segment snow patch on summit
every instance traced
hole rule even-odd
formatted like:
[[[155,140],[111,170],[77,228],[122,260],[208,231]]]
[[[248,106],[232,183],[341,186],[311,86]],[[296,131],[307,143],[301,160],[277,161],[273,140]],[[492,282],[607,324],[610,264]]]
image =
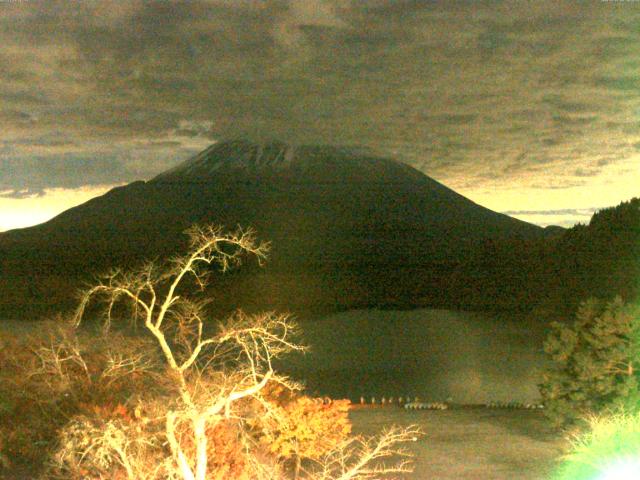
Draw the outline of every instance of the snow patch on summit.
[[[296,158],[296,148],[281,142],[273,142],[262,144],[257,144],[240,140],[233,140],[212,145],[194,157],[172,169],[158,176],[153,180],[160,181],[192,180],[197,179],[202,180],[214,176],[218,173],[225,170],[232,171],[259,172],[266,169],[275,170],[284,170],[289,168],[294,162]]]

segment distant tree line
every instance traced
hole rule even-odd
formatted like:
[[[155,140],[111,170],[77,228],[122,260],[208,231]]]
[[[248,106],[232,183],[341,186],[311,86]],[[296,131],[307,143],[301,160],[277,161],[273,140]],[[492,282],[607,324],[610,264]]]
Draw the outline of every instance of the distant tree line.
[[[592,297],[610,300],[619,295],[625,302],[636,299],[640,293],[640,198],[635,198],[620,205],[595,212],[588,225],[579,224],[551,238],[531,241],[517,240],[498,242],[487,242],[479,247],[475,259],[455,270],[451,278],[448,300],[455,304],[457,296],[460,307],[471,309],[523,310],[571,318],[581,302]]]
[[[512,311],[533,312],[539,317],[572,318],[580,302],[591,297],[610,299],[618,295],[626,302],[640,294],[640,198],[635,198],[617,206],[597,211],[587,226],[580,224],[570,229],[539,239],[485,240],[481,242],[458,243],[455,251],[446,252],[446,239],[429,239],[406,250],[377,252],[375,245],[347,254],[337,254],[343,247],[329,245],[327,252],[318,247],[311,257],[287,244],[295,254],[279,257],[276,251],[284,247],[273,240],[274,258],[267,270],[250,266],[241,272],[216,280],[216,288],[222,291],[229,305],[242,305],[249,310],[269,308],[299,312],[327,312],[361,308],[411,309],[428,307],[480,311]],[[174,239],[181,237],[179,226],[174,225],[171,232],[152,243],[139,245],[127,236],[95,232],[102,237],[73,246],[55,245],[55,237],[44,236],[41,244],[26,247],[16,240],[11,244],[0,244],[0,315],[11,309],[22,312],[33,311],[35,315],[74,306],[76,289],[96,274],[114,267],[126,267],[157,258],[168,257],[184,246]]]

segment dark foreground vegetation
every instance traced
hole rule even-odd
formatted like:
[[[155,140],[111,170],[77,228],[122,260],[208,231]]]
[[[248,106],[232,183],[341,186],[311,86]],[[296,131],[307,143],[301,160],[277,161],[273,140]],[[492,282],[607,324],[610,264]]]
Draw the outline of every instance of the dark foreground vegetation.
[[[250,256],[257,267],[265,257],[267,245],[257,242],[250,231],[227,235],[220,228],[192,228],[186,255],[144,263],[134,269],[115,269],[84,290],[73,314],[58,317],[33,335],[3,334],[0,338],[0,465],[5,472],[27,472],[33,478],[194,479],[252,478],[349,479],[382,478],[412,470],[400,443],[420,438],[422,432],[416,426],[393,427],[372,438],[353,436],[348,401],[328,402],[305,395],[296,382],[274,370],[274,362],[286,354],[304,349],[296,340],[296,326],[286,315],[237,311],[222,322],[212,322],[208,282]],[[634,468],[640,458],[638,373],[640,369],[640,318],[637,307],[639,269],[640,199],[597,213],[588,226],[578,226],[551,240],[514,245],[485,244],[487,251],[464,267],[492,272],[492,257],[502,262],[491,275],[470,281],[485,294],[510,279],[507,304],[518,301],[536,316],[559,318],[544,346],[552,364],[540,388],[549,425],[577,435],[556,475],[560,478],[591,478],[615,468]],[[45,296],[49,283],[37,284]]]
[[[60,317],[34,334],[21,337],[9,334],[0,337],[0,456],[3,471],[28,469],[28,476],[57,479],[266,479],[272,480],[290,478],[316,480],[382,478],[412,470],[399,444],[420,436],[417,427],[389,428],[373,439],[350,435],[349,401],[327,402],[305,396],[297,383],[273,370],[273,361],[286,353],[304,350],[296,341],[296,326],[287,316],[269,312],[251,315],[239,311],[222,323],[211,324],[206,314],[206,302],[184,288],[187,278],[203,289],[213,264],[224,271],[238,264],[245,253],[263,260],[268,245],[257,243],[251,232],[224,235],[218,228],[191,228],[189,253],[162,265],[149,263],[131,271],[114,271],[83,292],[78,309],[70,321]],[[81,328],[87,321],[87,308],[94,301],[106,307],[101,323]],[[117,303],[126,305],[128,332],[118,332]]]

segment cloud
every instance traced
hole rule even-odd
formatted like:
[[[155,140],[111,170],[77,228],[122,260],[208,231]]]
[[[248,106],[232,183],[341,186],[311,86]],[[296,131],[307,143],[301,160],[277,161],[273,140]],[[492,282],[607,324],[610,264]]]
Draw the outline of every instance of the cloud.
[[[571,215],[586,216],[590,216],[598,210],[597,207],[585,208],[578,209],[572,208],[568,209],[536,210],[508,210],[500,212],[508,215],[512,215],[516,216],[529,215],[552,216]]]
[[[29,198],[40,197],[44,195],[44,190],[40,189],[36,190],[35,191],[31,189],[26,188],[21,190],[13,190],[9,189],[9,190],[0,191],[0,198],[4,198],[23,199]]]
[[[88,146],[77,146],[75,141],[61,139],[58,144],[44,136],[4,146],[0,151],[0,197],[11,198],[29,198],[42,195],[46,189],[76,189],[88,186],[94,186],[120,184],[142,179],[146,180],[185,160],[210,144],[211,140],[196,136],[183,141],[168,138],[160,140],[123,142],[114,144],[98,143]]]
[[[2,195],[4,192],[0,192],[0,232],[16,228],[25,227],[44,222],[65,210],[85,202],[92,198],[103,194],[116,185],[106,185],[97,187],[84,187],[76,189],[49,189],[39,192],[38,196],[15,197]]]
[[[0,118],[4,121],[27,126],[33,124],[35,119],[31,114],[23,111],[13,110],[4,110],[0,112]]]
[[[635,37],[637,24],[630,5],[584,4],[571,1],[523,3],[515,0],[464,3],[386,0],[355,2],[347,0],[231,0],[78,2],[33,0],[0,5],[0,79],[3,85],[1,118],[7,126],[0,134],[0,141],[16,146],[25,138],[38,138],[42,153],[23,148],[13,157],[1,157],[2,188],[17,190],[132,180],[136,174],[145,178],[180,160],[198,146],[225,137],[276,138],[293,143],[325,143],[361,145],[376,153],[398,157],[448,184],[490,184],[496,175],[504,183],[551,189],[570,188],[600,174],[600,167],[618,164],[636,153],[640,137],[637,101],[640,94],[640,46]],[[61,131],[70,144],[50,134]]]
[[[566,228],[570,228],[577,224],[582,224],[584,225],[589,223],[592,215],[590,214],[574,214],[564,213],[559,215],[541,214],[513,214],[512,216],[519,219],[543,227],[554,226],[558,226]]]
[[[596,176],[600,173],[600,169],[591,169],[578,168],[572,173],[576,176],[579,177],[592,177]]]
[[[11,189],[15,192],[41,190],[48,187],[61,188],[77,188],[84,185],[116,183],[128,180],[126,164],[117,155],[95,157],[82,153],[76,154],[71,153],[67,154],[43,156],[33,155],[20,155],[0,158],[0,189]]]
[[[173,131],[173,135],[180,136],[194,137],[203,136],[211,136],[212,129],[213,125],[213,121],[202,121],[184,120],[180,120],[177,128]]]

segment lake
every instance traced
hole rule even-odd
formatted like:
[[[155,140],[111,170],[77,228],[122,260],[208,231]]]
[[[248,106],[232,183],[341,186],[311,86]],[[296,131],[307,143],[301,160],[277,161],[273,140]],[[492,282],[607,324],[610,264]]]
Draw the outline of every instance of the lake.
[[[305,381],[310,392],[337,398],[349,398],[357,402],[362,395],[368,400],[402,396],[419,397],[425,401],[448,401],[464,404],[474,404],[498,401],[536,402],[540,400],[537,385],[545,360],[541,345],[548,329],[545,325],[527,323],[523,317],[495,314],[460,312],[444,310],[423,309],[408,311],[370,310],[350,311],[299,321],[303,334],[302,341],[311,348],[305,355],[291,355],[279,367],[294,377]]]
[[[378,310],[357,310],[298,320],[302,330],[301,342],[309,346],[309,353],[289,355],[276,365],[279,370],[305,382],[309,393],[337,398],[348,398],[357,403],[362,395],[369,402],[373,396],[379,403],[381,398],[418,397],[425,401],[449,401],[462,404],[476,404],[497,401],[538,402],[539,398],[537,387],[545,360],[541,345],[548,328],[542,324],[533,324],[518,316],[425,309],[406,311]],[[0,328],[23,333],[37,326],[37,322],[0,321]]]

